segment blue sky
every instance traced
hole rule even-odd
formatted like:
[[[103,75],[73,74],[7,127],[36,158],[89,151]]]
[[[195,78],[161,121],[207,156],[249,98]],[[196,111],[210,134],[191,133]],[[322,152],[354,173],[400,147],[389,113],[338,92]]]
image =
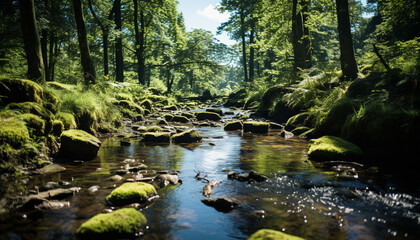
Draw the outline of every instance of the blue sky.
[[[208,30],[212,32],[218,40],[219,39],[224,44],[231,45],[237,42],[229,39],[229,36],[225,33],[220,35],[216,35],[217,27],[223,22],[227,21],[230,15],[220,13],[214,8],[221,0],[179,0],[178,10],[183,13],[186,27],[188,32],[189,31],[195,28],[200,28]]]
[[[218,12],[215,8],[221,0],[179,0],[178,10],[183,13],[186,27],[188,32],[195,28],[200,28],[208,30],[212,32],[218,40],[228,45],[232,45],[236,43],[235,41],[229,39],[229,37],[226,32],[220,35],[216,35],[217,28],[221,23],[226,21],[229,17],[229,14],[225,13],[223,14]],[[362,4],[366,5],[366,0],[361,0]]]

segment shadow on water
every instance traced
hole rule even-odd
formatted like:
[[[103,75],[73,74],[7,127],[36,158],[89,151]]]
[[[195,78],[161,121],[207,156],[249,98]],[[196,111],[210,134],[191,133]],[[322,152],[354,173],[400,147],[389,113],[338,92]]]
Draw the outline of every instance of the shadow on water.
[[[179,171],[183,184],[176,186],[168,186],[159,191],[160,198],[156,199],[152,204],[141,210],[147,218],[149,227],[145,235],[138,239],[245,239],[260,228],[271,228],[310,239],[419,239],[420,214],[419,199],[413,194],[401,192],[395,184],[382,185],[382,177],[365,167],[355,169],[357,176],[342,176],[337,169],[316,168],[307,158],[307,142],[298,138],[284,139],[278,136],[279,131],[272,131],[268,134],[244,134],[240,132],[226,132],[219,128],[198,128],[204,137],[200,144],[181,144],[147,145],[135,140],[131,140],[131,145],[122,147],[118,138],[104,139],[97,158],[91,161],[72,163],[62,163],[67,171],[46,176],[33,176],[28,179],[27,189],[15,190],[24,192],[47,181],[68,182],[70,186],[82,187],[80,192],[65,200],[70,203],[70,207],[57,210],[47,210],[30,213],[9,213],[0,217],[0,239],[75,239],[75,230],[85,221],[94,215],[109,208],[105,201],[106,196],[122,182],[109,182],[109,178],[125,167],[128,159],[149,166],[141,173],[147,177],[163,170]],[[241,206],[226,214],[205,205],[200,201],[204,198],[201,191],[206,182],[195,178],[197,170],[209,180],[223,180],[213,189],[212,198],[225,197],[235,199]],[[270,180],[259,183],[250,183],[227,179],[227,171],[246,172],[251,170],[266,175]],[[87,190],[93,186],[98,186],[98,190],[94,192]],[[133,174],[126,174],[123,179],[131,178]],[[338,166],[342,169],[348,166]]]

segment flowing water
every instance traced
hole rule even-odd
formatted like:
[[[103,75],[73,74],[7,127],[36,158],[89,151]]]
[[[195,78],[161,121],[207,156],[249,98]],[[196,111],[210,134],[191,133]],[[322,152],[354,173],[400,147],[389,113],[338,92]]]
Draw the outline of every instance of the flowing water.
[[[308,239],[367,239],[420,239],[420,214],[418,189],[408,188],[393,180],[393,176],[379,173],[377,167],[337,162],[323,167],[317,166],[307,159],[307,141],[294,137],[287,140],[279,136],[279,131],[270,130],[269,134],[244,134],[240,132],[226,132],[221,128],[202,127],[197,128],[204,137],[200,144],[179,144],[147,145],[132,138],[130,146],[121,146],[120,139],[115,137],[102,139],[102,146],[97,158],[91,161],[68,163],[59,163],[65,167],[66,171],[46,176],[33,176],[28,179],[7,183],[9,188],[15,188],[15,192],[23,192],[47,181],[68,182],[70,186],[82,187],[80,191],[66,200],[69,206],[61,209],[26,212],[11,212],[0,216],[0,239],[76,239],[75,231],[85,221],[94,215],[111,208],[105,201],[106,196],[121,183],[107,180],[125,165],[131,163],[125,159],[133,159],[150,167],[141,173],[146,177],[162,170],[178,171],[183,183],[177,186],[168,186],[159,190],[160,197],[141,210],[148,220],[148,230],[138,239],[245,239],[260,228],[268,228],[282,231]],[[209,180],[223,180],[213,190],[212,198],[223,197],[234,199],[240,204],[238,208],[226,213],[220,212],[202,203],[203,196],[201,190],[207,182],[194,178],[198,171]],[[245,172],[252,170],[270,177],[268,181],[259,183],[250,183],[227,179],[227,171]],[[17,182],[25,182],[26,189],[20,186]],[[91,186],[97,186],[97,191],[92,190]],[[123,178],[133,177],[128,175]]]

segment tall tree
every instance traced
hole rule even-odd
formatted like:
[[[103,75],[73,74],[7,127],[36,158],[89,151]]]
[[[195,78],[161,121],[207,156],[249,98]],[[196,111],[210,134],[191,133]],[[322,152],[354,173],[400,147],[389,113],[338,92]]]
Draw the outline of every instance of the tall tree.
[[[296,72],[299,69],[303,69],[310,68],[312,65],[311,43],[309,35],[309,29],[307,26],[309,6],[310,1],[306,0],[301,0],[299,5],[301,6],[301,10],[297,11],[298,4],[298,0],[293,0],[292,7],[292,41],[294,56],[294,67]]]
[[[139,13],[138,0],[133,0],[134,2],[134,24],[135,32],[136,46],[135,51],[137,59],[137,72],[139,84],[144,85],[145,85],[145,25],[146,25],[145,21],[144,10],[142,9],[141,8]],[[140,14],[140,23],[138,20]],[[139,24],[140,26],[140,31],[139,28]]]
[[[115,49],[116,79],[117,82],[123,82],[124,80],[124,65],[123,52],[122,35],[122,31],[121,33],[122,28],[121,9],[121,0],[115,0],[115,22],[117,33],[118,31],[117,36],[115,42]]]
[[[358,70],[357,63],[355,57],[352,37],[350,21],[349,9],[349,5],[348,0],[336,0],[337,17],[338,23],[338,27],[340,47],[340,59],[342,72],[345,79],[352,80],[357,78]]]
[[[85,82],[85,85],[94,84],[96,83],[96,73],[95,69],[90,53],[87,37],[86,27],[84,18],[82,5],[81,0],[73,0],[75,19],[77,27],[79,47],[80,49],[81,60]]]
[[[19,0],[20,18],[22,31],[23,35],[24,45],[28,67],[27,75],[29,79],[33,80],[40,83],[45,82],[45,70],[42,55],[40,40],[38,33],[37,24],[35,16],[34,1],[32,0]]]

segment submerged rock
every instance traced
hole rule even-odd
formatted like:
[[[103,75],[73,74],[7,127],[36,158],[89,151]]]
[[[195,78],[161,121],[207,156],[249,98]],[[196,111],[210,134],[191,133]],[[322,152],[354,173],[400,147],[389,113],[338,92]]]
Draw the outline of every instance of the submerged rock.
[[[359,147],[352,143],[338,137],[332,136],[324,136],[320,138],[310,140],[308,154],[309,158],[313,160],[320,161],[350,160],[356,160],[361,158],[363,154],[362,150]]]
[[[232,171],[228,173],[228,179],[242,181],[246,181],[250,182],[254,181],[259,182],[267,181],[269,179],[267,176],[263,175],[251,170],[250,172],[241,174],[237,174],[236,172]]]
[[[202,137],[202,135],[197,131],[193,129],[192,129],[173,135],[172,137],[172,141],[175,143],[190,143],[197,142],[201,141]]]
[[[146,226],[147,221],[142,213],[133,208],[123,208],[110,213],[104,213],[98,214],[82,224],[77,230],[76,233],[79,238],[86,239],[110,239],[131,238],[135,237],[136,233],[138,233],[140,228]]]
[[[112,204],[118,206],[127,205],[133,203],[143,203],[147,201],[151,197],[157,195],[157,192],[154,186],[150,184],[142,182],[131,182],[129,183],[125,183],[120,186],[112,191],[105,199]]]
[[[265,122],[249,121],[251,122],[244,122],[243,125],[243,130],[244,132],[259,133],[268,133],[269,128],[270,124]]]
[[[250,240],[303,240],[305,239],[295,236],[291,235],[278,231],[267,229],[261,229],[252,235],[247,239]]]
[[[24,211],[31,210],[44,207],[52,200],[62,199],[71,196],[80,190],[80,188],[78,187],[74,187],[72,188],[66,189],[62,189],[60,188],[47,191],[41,192],[37,194],[33,194],[23,198],[22,203],[18,208],[19,210]]]
[[[41,168],[36,171],[37,174],[50,174],[55,173],[62,172],[66,170],[66,168],[57,164],[49,164],[51,165],[47,165]]]
[[[157,186],[158,186],[161,188],[162,188],[170,184],[176,184],[179,182],[179,178],[178,175],[168,174],[159,174],[154,180]]]
[[[91,159],[97,156],[101,143],[97,138],[90,134],[82,130],[71,129],[63,132],[61,136],[61,141],[60,154],[65,157],[74,158],[87,159]]]
[[[203,199],[202,202],[207,205],[213,207],[217,210],[223,212],[228,212],[232,210],[238,206],[239,204],[233,200],[228,198],[220,197],[216,199],[207,198]]]

